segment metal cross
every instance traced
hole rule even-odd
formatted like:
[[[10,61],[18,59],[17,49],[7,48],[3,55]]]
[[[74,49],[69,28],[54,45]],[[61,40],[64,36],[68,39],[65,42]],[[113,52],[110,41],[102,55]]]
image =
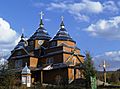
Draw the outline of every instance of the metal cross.
[[[42,20],[44,13],[41,11],[40,14]]]
[[[24,28],[22,28],[22,35],[24,32]]]
[[[105,73],[106,70],[106,67],[110,67],[109,66],[106,62],[105,59],[101,65],[100,63],[100,67],[102,67]]]
[[[62,22],[64,20],[64,16],[61,16]]]

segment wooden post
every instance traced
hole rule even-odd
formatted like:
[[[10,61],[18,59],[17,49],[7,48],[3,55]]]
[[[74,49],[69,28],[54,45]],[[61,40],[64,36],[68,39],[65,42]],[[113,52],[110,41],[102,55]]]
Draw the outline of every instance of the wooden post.
[[[106,72],[104,72],[104,83],[106,83]]]
[[[101,68],[102,66],[104,73],[104,86],[106,83],[106,75],[107,77],[106,72],[106,67],[110,66],[106,63],[105,59],[103,63],[103,64],[100,65]]]
[[[41,84],[43,84],[43,71],[41,69]]]

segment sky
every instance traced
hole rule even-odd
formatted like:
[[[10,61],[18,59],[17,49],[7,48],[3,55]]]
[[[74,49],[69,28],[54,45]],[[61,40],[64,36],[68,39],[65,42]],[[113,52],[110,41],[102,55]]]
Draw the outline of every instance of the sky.
[[[76,41],[77,45],[81,50],[81,54],[83,54],[84,55],[86,50],[90,52],[93,57],[93,58],[96,63],[98,60],[102,60],[100,62],[104,60],[110,61],[113,60],[117,62],[120,62],[120,14],[120,0],[1,0],[0,5],[0,55],[7,55],[15,46],[19,40],[22,32],[22,29],[24,29],[24,35],[28,38],[36,31],[39,25],[40,17],[40,13],[42,10],[44,14],[43,18],[44,26],[52,38],[54,36],[59,29],[61,21],[61,16],[64,16],[64,22],[66,30],[67,30],[72,38]],[[113,67],[115,68],[119,67],[117,66],[118,67]]]

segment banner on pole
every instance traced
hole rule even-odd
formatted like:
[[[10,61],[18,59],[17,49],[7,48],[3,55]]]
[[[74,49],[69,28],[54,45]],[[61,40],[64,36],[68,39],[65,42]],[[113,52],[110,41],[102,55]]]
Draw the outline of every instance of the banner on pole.
[[[96,78],[97,77],[91,77],[93,76],[90,77],[91,83],[91,89],[97,89]]]

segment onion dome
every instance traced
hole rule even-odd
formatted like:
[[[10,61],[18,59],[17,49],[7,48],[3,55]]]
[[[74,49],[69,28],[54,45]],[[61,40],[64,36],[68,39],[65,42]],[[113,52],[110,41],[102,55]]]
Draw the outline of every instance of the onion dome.
[[[21,39],[18,44],[15,48],[16,49],[21,48],[27,46],[27,42],[24,37],[24,34],[22,32]]]
[[[27,65],[27,62],[25,66],[22,70],[22,73],[20,74],[31,74],[30,70]]]
[[[60,31],[59,29],[57,33],[53,38],[53,40],[62,40],[75,42],[71,37],[65,28],[64,21],[63,23],[63,18],[62,16],[62,21],[60,25]]]
[[[52,38],[50,36],[44,27],[43,20],[42,22],[42,17],[43,13],[41,11],[41,17],[39,27],[36,31],[30,38],[29,40],[37,40],[35,39],[40,40],[50,40]]]

